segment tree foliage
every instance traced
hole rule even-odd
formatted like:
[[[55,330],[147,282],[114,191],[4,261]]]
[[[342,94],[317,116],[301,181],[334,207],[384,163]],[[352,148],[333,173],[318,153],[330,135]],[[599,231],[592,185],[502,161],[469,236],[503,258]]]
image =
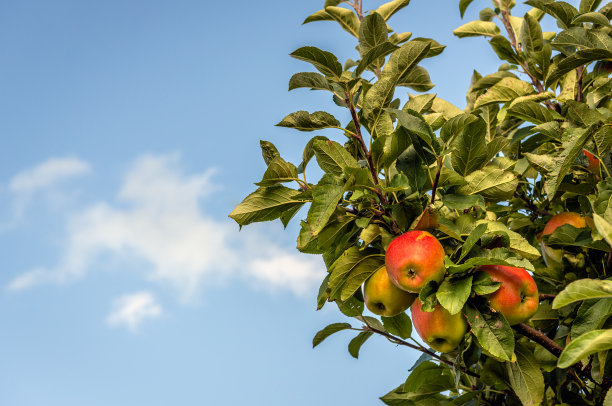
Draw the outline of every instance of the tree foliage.
[[[332,113],[297,111],[286,116],[276,125],[310,133],[323,129],[338,130],[332,140],[316,134],[306,142],[301,163],[287,163],[269,141],[260,143],[267,168],[255,190],[229,214],[240,225],[280,219],[285,226],[304,205],[309,207],[297,240],[298,251],[322,256],[328,272],[318,291],[317,310],[330,303],[358,324],[340,322],[323,328],[314,338],[313,347],[336,332],[357,331],[347,348],[355,359],[369,338],[379,334],[392,342],[424,352],[405,382],[381,398],[387,405],[581,405],[612,404],[612,176],[612,82],[608,75],[612,70],[612,2],[602,6],[598,0],[581,0],[578,9],[564,1],[530,0],[525,3],[533,8],[523,16],[512,16],[515,0],[492,0],[492,7],[481,11],[480,20],[468,22],[452,31],[458,37],[483,37],[503,63],[498,71],[484,74],[474,71],[463,110],[427,91],[433,87],[428,72],[420,63],[441,53],[445,47],[434,40],[392,30],[387,20],[409,5],[409,0],[394,0],[364,14],[362,1],[325,1],[324,8],[307,17],[304,23],[329,20],[357,39],[358,58],[341,63],[333,53],[308,45],[290,54],[315,70],[296,74],[289,80],[289,90],[304,88],[328,92],[339,109],[347,109],[352,120],[342,124]],[[446,279],[426,286],[419,295],[425,307],[439,304],[453,314],[462,312],[471,327],[457,351],[440,355],[416,341],[408,315],[378,318],[365,315],[361,284],[383,265],[387,245],[398,235],[413,229],[428,230],[442,242],[446,255]],[[492,310],[483,298],[500,287],[478,268],[483,265],[509,265],[530,270],[540,291],[540,308],[528,323],[511,327],[502,314]],[[589,219],[586,229],[565,225],[543,237],[542,228],[555,213],[577,212]],[[318,181],[307,180],[306,172],[314,160],[324,174]],[[542,18],[555,19],[559,32],[544,32],[539,24]],[[559,261],[545,260],[541,254],[551,248]],[[462,17],[473,1],[460,0],[459,9]],[[406,101],[406,87],[415,92]]]

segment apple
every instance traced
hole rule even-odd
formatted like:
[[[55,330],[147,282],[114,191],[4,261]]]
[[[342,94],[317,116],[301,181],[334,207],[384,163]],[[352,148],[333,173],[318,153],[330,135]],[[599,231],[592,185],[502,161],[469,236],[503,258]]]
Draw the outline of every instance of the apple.
[[[599,169],[600,163],[598,159],[591,153],[584,149],[582,150],[586,157],[589,163],[588,168],[593,174],[598,175],[599,173]]]
[[[490,306],[495,310],[503,314],[511,326],[512,325],[524,322],[531,318],[537,311],[539,303],[538,288],[533,278],[525,269],[500,265],[487,265],[480,268],[480,270],[488,273],[493,281],[502,283],[499,289],[487,296]]]
[[[587,227],[587,219],[583,216],[577,213],[571,212],[563,212],[552,217],[547,223],[542,231],[541,236],[552,234],[558,227],[565,224],[569,224],[577,228],[583,228]],[[552,249],[541,242],[543,256],[547,266],[554,267],[558,267],[562,264],[563,250],[559,249]]]
[[[437,351],[444,353],[449,352],[457,348],[462,341],[464,336],[469,326],[461,312],[452,315],[440,305],[436,305],[432,312],[426,312],[421,309],[422,303],[418,297],[411,306],[412,323],[417,332],[424,342]]]
[[[401,313],[408,309],[418,295],[409,293],[398,288],[391,282],[385,267],[381,267],[364,283],[364,300],[367,307],[372,313],[382,316],[391,317]]]
[[[430,281],[440,282],[443,278],[445,273],[444,259],[445,255],[444,248],[433,235],[425,231],[413,230],[405,233],[394,239],[388,246],[385,257],[386,267],[392,282],[401,289],[409,292],[418,293]]]

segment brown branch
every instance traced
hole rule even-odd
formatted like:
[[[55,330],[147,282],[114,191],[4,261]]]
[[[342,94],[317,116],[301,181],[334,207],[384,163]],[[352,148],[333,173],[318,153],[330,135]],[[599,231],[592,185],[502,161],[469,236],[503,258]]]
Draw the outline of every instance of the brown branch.
[[[435,201],[435,198],[438,185],[442,167],[443,161],[443,159],[437,159],[437,170],[432,186],[432,190],[431,203],[429,204],[433,205]]]
[[[417,350],[427,354],[441,362],[452,367],[457,366],[452,362],[444,359],[439,356],[433,352],[421,346],[417,346],[399,338],[388,333],[369,326],[364,327],[364,331],[368,331],[376,333],[385,337],[396,344],[406,346]],[[459,369],[464,373],[470,376],[480,379],[480,375],[465,368],[459,365]]]
[[[539,294],[539,301],[541,302],[547,300],[554,300],[555,297],[556,299],[556,295],[550,294]]]
[[[544,348],[557,357],[559,357],[564,349],[555,342],[540,331],[533,328],[523,323],[520,323],[513,326],[512,327],[518,332],[528,338],[544,347]]]
[[[357,113],[353,104],[351,94],[347,91],[345,91],[345,103],[349,109],[352,117],[353,122],[356,128],[356,137],[362,149],[368,163],[373,180],[374,184],[378,186],[379,182],[378,175],[373,164],[372,159],[371,153],[368,149],[366,145],[362,135],[360,122]],[[379,192],[379,197],[382,197],[382,193]],[[386,204],[386,197],[385,199],[384,199]]]
[[[583,75],[585,70],[585,66],[581,66],[577,68],[576,67],[577,77],[577,90],[576,101],[581,102],[583,101]]]

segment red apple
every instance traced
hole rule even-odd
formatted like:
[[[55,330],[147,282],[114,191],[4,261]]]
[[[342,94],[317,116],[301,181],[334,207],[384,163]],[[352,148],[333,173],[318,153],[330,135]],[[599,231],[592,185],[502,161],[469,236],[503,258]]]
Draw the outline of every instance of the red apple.
[[[458,347],[468,329],[468,325],[464,317],[461,312],[454,315],[452,315],[440,305],[436,305],[432,312],[426,312],[421,309],[422,303],[418,297],[411,307],[412,322],[414,327],[421,338],[433,349],[444,353],[452,351]]]
[[[445,255],[443,247],[435,237],[426,231],[415,230],[407,232],[396,238],[389,244],[385,257],[385,262],[389,276],[394,284],[401,289],[410,292],[418,293],[430,281],[440,282],[443,278],[445,273],[444,259]]]
[[[564,224],[569,224],[577,228],[583,228],[587,227],[587,219],[578,213],[570,212],[565,212],[553,216],[546,224],[541,234],[540,239],[541,241],[541,236],[552,234],[558,227]],[[562,263],[563,250],[559,249],[555,249],[546,246],[542,242],[542,253],[547,266],[552,267],[560,267]]]
[[[364,283],[364,300],[367,307],[372,313],[383,316],[391,317],[401,313],[408,309],[418,295],[409,293],[398,288],[391,282],[385,267],[381,267]]]
[[[479,268],[484,272],[488,273],[493,281],[502,283],[499,289],[487,296],[490,306],[497,311],[503,314],[511,326],[512,325],[524,322],[531,318],[537,311],[539,303],[538,289],[533,278],[525,269],[499,265],[489,265]]]

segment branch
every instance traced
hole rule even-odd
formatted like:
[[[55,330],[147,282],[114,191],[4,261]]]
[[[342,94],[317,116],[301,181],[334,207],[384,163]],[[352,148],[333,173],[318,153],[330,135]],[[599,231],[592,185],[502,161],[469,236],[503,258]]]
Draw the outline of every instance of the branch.
[[[536,214],[541,217],[551,214],[546,210],[544,209],[540,209],[526,196],[523,193],[515,192],[514,196],[519,198],[520,199],[525,203],[527,207],[532,213]]]
[[[541,302],[547,300],[554,300],[555,297],[556,299],[556,295],[550,294],[539,294],[539,301]]]
[[[376,333],[385,337],[396,344],[406,346],[417,350],[427,354],[441,362],[447,365],[454,367],[457,366],[452,362],[444,359],[439,356],[433,352],[421,346],[417,346],[399,338],[388,333],[369,326],[364,327],[364,331],[368,331]],[[469,369],[459,366],[459,369],[464,373],[470,376],[480,379],[480,375],[469,370]]]
[[[441,159],[437,159],[437,170],[432,186],[432,190],[431,203],[429,204],[433,205],[435,202],[436,191],[437,189],[440,176],[443,162],[443,158]]]
[[[579,66],[581,67],[576,68],[577,76],[577,90],[576,101],[581,102],[583,101],[583,75],[585,70],[584,66]]]
[[[378,185],[379,183],[378,175],[373,164],[372,159],[371,153],[368,149],[364,141],[361,130],[361,126],[354,106],[352,102],[352,98],[348,91],[345,91],[345,103],[349,109],[352,117],[353,122],[356,128],[356,133],[355,138],[357,138],[364,153],[375,185]],[[379,192],[379,197],[383,197],[382,193]],[[386,204],[386,197],[384,201]]]
[[[524,336],[529,338],[533,341],[541,345],[552,354],[559,358],[564,349],[555,342],[540,331],[533,328],[523,323],[520,323],[513,326],[512,327],[518,332]]]

